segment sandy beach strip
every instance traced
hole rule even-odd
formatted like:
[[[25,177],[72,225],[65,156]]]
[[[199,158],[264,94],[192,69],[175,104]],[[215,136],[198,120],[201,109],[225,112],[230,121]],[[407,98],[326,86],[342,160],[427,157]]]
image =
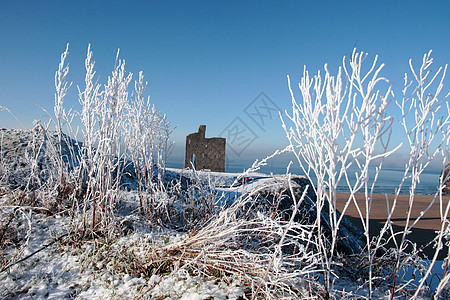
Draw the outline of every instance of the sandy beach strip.
[[[437,197],[429,209],[425,212],[427,208],[433,200],[433,196],[425,195],[416,195],[413,202],[410,223],[411,225],[423,210],[424,212],[423,216],[413,228],[411,234],[408,235],[408,239],[420,246],[427,245],[436,235],[436,231],[440,229],[442,225],[441,212],[441,205],[444,212],[450,199],[449,195],[443,196],[442,201]],[[374,194],[370,215],[370,234],[373,236],[378,235],[388,216],[387,203],[386,196],[389,202],[391,208],[395,197],[394,195]],[[395,232],[403,230],[407,219],[407,214],[409,207],[410,195],[398,195],[397,202],[392,218]],[[356,205],[352,201],[344,214],[357,226],[363,228]],[[341,212],[350,194],[339,193],[337,199],[337,207]],[[365,214],[365,198],[364,194],[356,194],[355,198],[363,214]],[[425,250],[425,254],[430,257],[433,252],[431,246]]]

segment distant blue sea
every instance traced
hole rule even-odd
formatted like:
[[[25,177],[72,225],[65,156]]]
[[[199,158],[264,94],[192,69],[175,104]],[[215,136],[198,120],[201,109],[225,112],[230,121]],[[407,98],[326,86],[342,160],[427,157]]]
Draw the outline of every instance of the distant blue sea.
[[[386,193],[390,194],[395,192],[399,185],[404,174],[404,169],[392,167],[384,167],[381,172],[375,186],[375,193]],[[427,195],[431,195],[436,192],[439,182],[440,170],[426,169],[420,178],[420,182],[416,189],[416,194]],[[288,163],[279,161],[270,161],[267,165],[262,167],[258,172],[270,175],[271,174],[285,174]],[[226,172],[233,173],[239,173],[245,171],[255,162],[251,160],[241,160],[226,164]],[[183,168],[183,158],[172,158],[167,162],[167,167],[178,168]],[[290,168],[291,174],[305,175],[297,163],[295,161]],[[409,194],[410,186],[410,182],[406,181],[402,187],[401,194]],[[338,192],[348,192],[344,181],[343,184],[338,187]],[[375,170],[370,170],[370,177],[373,181]],[[350,170],[347,174],[354,174],[355,170]]]

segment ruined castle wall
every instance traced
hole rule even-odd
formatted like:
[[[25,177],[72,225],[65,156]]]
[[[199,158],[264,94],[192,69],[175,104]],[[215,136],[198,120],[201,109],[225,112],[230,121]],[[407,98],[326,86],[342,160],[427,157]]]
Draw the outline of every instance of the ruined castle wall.
[[[225,155],[226,139],[217,137],[211,138],[205,138],[206,126],[201,124],[197,133],[189,134],[186,138],[186,147],[184,164],[184,168],[191,168],[191,162],[193,162],[195,169],[198,170],[207,169],[212,171],[221,172],[225,172]]]

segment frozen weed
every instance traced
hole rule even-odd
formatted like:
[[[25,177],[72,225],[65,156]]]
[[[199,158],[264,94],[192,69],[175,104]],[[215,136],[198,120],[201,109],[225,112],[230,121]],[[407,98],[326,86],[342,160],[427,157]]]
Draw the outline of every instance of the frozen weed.
[[[324,273],[324,284],[327,298],[333,296],[334,266],[343,260],[336,253],[339,231],[345,218],[336,210],[338,184],[346,184],[349,195],[343,210],[342,215],[352,203],[356,206],[364,230],[365,246],[359,270],[367,271],[368,299],[380,283],[392,283],[391,298],[404,293],[417,297],[431,272],[432,266],[428,267],[416,287],[411,281],[397,283],[398,275],[410,267],[422,268],[423,263],[416,261],[418,252],[414,245],[408,241],[408,234],[434,202],[439,201],[441,208],[442,226],[436,237],[436,253],[432,259],[434,263],[443,245],[443,233],[447,227],[449,204],[443,202],[442,191],[447,178],[442,175],[435,195],[428,207],[417,219],[411,217],[416,187],[420,180],[420,176],[433,159],[441,156],[443,170],[448,163],[448,146],[450,136],[448,94],[441,95],[447,66],[433,73],[430,68],[432,64],[431,51],[425,55],[418,71],[409,62],[413,78],[411,82],[405,73],[405,83],[401,100],[396,99],[388,80],[380,75],[385,64],[377,64],[377,55],[368,70],[362,67],[367,54],[355,50],[349,61],[344,60],[336,76],[332,76],[326,66],[324,77],[319,73],[311,78],[305,67],[301,81],[298,85],[302,99],[298,102],[291,87],[292,103],[292,114],[287,116],[294,126],[288,128],[283,121],[283,125],[290,143],[290,149],[295,155],[303,171],[310,180],[317,197],[316,213],[318,234],[313,237]],[[404,130],[410,151],[409,161],[405,165],[405,172],[393,199],[386,198],[388,213],[387,219],[380,233],[373,238],[370,234],[371,211],[374,189],[385,159],[400,148],[402,144],[390,146],[394,117],[387,112],[393,97],[401,112],[400,123]],[[396,208],[398,197],[406,181],[411,183],[409,204],[405,225],[402,231],[394,230],[391,218]],[[329,236],[327,227],[322,225],[322,220],[329,224],[331,231],[331,244],[322,238]],[[359,192],[365,194],[365,201],[361,204],[357,202],[354,195]],[[450,278],[444,277],[435,297]],[[369,176],[369,167],[375,167],[375,176]],[[388,249],[391,242],[396,250]],[[357,170],[349,172],[353,166]]]

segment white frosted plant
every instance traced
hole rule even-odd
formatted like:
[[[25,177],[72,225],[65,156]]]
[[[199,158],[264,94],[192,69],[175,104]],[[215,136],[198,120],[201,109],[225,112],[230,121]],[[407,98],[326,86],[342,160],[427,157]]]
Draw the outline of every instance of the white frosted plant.
[[[331,76],[326,65],[323,80],[320,72],[311,79],[305,67],[299,87],[303,101],[298,103],[291,88],[293,111],[288,117],[294,123],[294,127],[289,128],[283,123],[291,148],[304,172],[313,184],[317,199],[316,207],[317,213],[316,223],[318,252],[322,254],[322,264],[325,271],[325,288],[330,293],[338,232],[339,228],[348,205],[353,202],[358,206],[367,244],[370,245],[369,226],[370,209],[374,184],[369,185],[369,166],[377,160],[381,161],[390,154],[387,150],[392,120],[386,112],[392,87],[387,85],[382,93],[376,89],[381,82],[388,82],[384,77],[378,77],[383,65],[376,67],[376,57],[368,73],[361,74],[361,66],[366,54],[353,52],[350,62],[350,70],[348,70],[344,60],[343,68],[339,68],[337,76]],[[350,195],[340,215],[337,210],[337,186],[344,182],[348,185]],[[362,191],[366,194],[365,215],[354,199],[354,194]],[[331,228],[331,239],[325,239],[322,224],[325,220]],[[348,174],[350,166],[356,166],[359,171],[354,174]],[[378,153],[374,152],[380,144],[384,151]],[[369,261],[373,258],[369,248]],[[323,219],[324,209],[328,215]],[[349,177],[354,177],[352,181]]]
[[[132,80],[132,73],[126,73],[124,61],[119,59],[117,51],[115,66],[105,85],[101,85],[96,81],[95,76],[93,54],[89,45],[85,62],[86,73],[84,90],[78,86],[78,95],[81,110],[75,114],[70,111],[66,114],[63,104],[70,85],[65,82],[69,69],[65,62],[68,53],[68,49],[63,53],[55,81],[56,91],[54,111],[57,131],[60,141],[65,138],[69,148],[72,152],[70,156],[78,158],[72,172],[78,180],[76,191],[73,196],[82,212],[82,232],[107,231],[113,221],[124,173],[130,163],[134,163],[135,175],[139,177],[139,183],[145,182],[145,193],[151,193],[153,186],[153,171],[156,164],[160,173],[164,172],[167,153],[160,153],[165,150],[170,151],[170,141],[171,127],[165,118],[148,101],[144,101],[145,84],[141,71],[135,85],[135,93],[133,98],[129,93],[129,86]],[[72,122],[75,115],[79,117],[82,125],[80,129],[82,144],[77,154],[69,144],[67,136],[63,133],[63,129],[77,138],[78,130],[72,130]],[[68,163],[61,159],[61,164]],[[142,188],[138,186],[139,191],[143,192]]]
[[[64,102],[68,92],[72,84],[67,81],[67,76],[69,71],[69,67],[66,61],[69,52],[68,45],[62,54],[58,69],[55,73],[55,90],[54,115],[52,115],[42,108],[49,118],[49,122],[34,121],[34,127],[32,132],[32,136],[24,156],[30,169],[30,173],[27,177],[28,183],[26,188],[33,192],[33,198],[40,198],[44,203],[40,203],[50,208],[54,209],[62,204],[62,199],[70,197],[75,188],[77,180],[71,172],[72,168],[79,163],[79,159],[76,154],[77,147],[72,139],[64,133],[64,131],[74,133],[71,125],[74,115],[72,109],[66,111],[64,107]],[[50,130],[52,123],[54,123],[55,130]]]
[[[292,124],[289,128],[283,121],[283,125],[291,147],[303,171],[310,180],[317,197],[316,243],[324,271],[324,285],[328,295],[333,294],[334,268],[338,264],[336,245],[343,216],[350,204],[354,204],[359,214],[365,237],[365,247],[364,252],[367,268],[367,281],[368,297],[371,298],[375,287],[373,283],[388,279],[393,281],[392,296],[411,287],[404,284],[399,288],[396,284],[397,273],[411,262],[417,253],[406,252],[407,235],[420,218],[414,220],[410,218],[413,205],[416,186],[423,171],[440,152],[448,154],[448,115],[442,118],[437,117],[441,105],[445,102],[448,108],[447,95],[439,99],[445,68],[434,95],[430,94],[427,90],[437,78],[441,70],[431,77],[429,68],[432,62],[429,52],[425,57],[418,76],[410,65],[418,86],[412,92],[406,93],[411,84],[405,75],[405,88],[403,92],[403,100],[397,103],[402,115],[400,122],[404,129],[411,150],[409,162],[405,166],[405,172],[394,197],[391,201],[386,197],[389,215],[379,235],[372,237],[370,233],[371,210],[375,186],[385,159],[400,148],[403,144],[389,146],[394,118],[387,113],[391,100],[395,97],[388,80],[380,75],[384,65],[377,65],[377,56],[366,72],[363,63],[368,54],[354,52],[349,61],[344,60],[335,77],[331,75],[326,65],[324,77],[319,73],[311,78],[305,67],[299,86],[301,101],[297,101],[288,78],[292,101],[292,114],[287,115]],[[391,219],[403,184],[407,179],[411,181],[409,206],[407,221],[402,232],[394,232]],[[396,247],[396,264],[389,278],[381,278],[373,272],[377,263],[376,252],[386,248],[389,241],[394,242]],[[349,196],[340,215],[337,210],[337,192],[340,185],[346,186]],[[449,211],[441,208],[443,226],[437,238],[437,254],[442,246],[442,234]],[[322,222],[328,223],[331,228],[331,238],[325,238]],[[365,201],[357,203],[355,193],[363,193]],[[439,197],[442,205],[442,179],[441,186],[437,191],[435,198]],[[419,284],[423,284],[431,271],[431,267]],[[408,123],[411,117],[415,120],[412,124]],[[400,234],[400,243],[395,241]],[[369,169],[376,169],[373,175]],[[449,161],[444,158],[444,166]],[[418,286],[416,296],[421,290]],[[433,144],[434,139],[441,141]]]
[[[165,116],[160,114],[153,105],[150,104],[150,99],[145,100],[144,94],[147,84],[144,80],[143,72],[139,72],[139,79],[135,82],[134,99],[129,105],[126,112],[127,124],[125,128],[125,137],[128,153],[132,161],[137,179],[137,187],[141,213],[146,213],[152,216],[155,212],[155,206],[160,205],[153,201],[152,193],[156,190],[161,190],[164,183],[165,168],[167,157],[170,153],[173,143],[170,143],[170,135],[172,131],[170,123],[167,121]],[[156,183],[153,179],[156,167],[158,176]]]
[[[64,106],[64,102],[72,83],[67,81],[67,77],[69,72],[69,66],[66,62],[69,52],[69,45],[67,44],[65,51],[61,54],[61,58],[58,69],[55,73],[55,94],[54,117],[47,123],[43,125],[38,123],[34,126],[40,126],[44,136],[44,145],[48,158],[58,167],[53,171],[58,172],[50,179],[57,180],[58,186],[57,191],[60,196],[65,197],[69,191],[73,189],[74,180],[69,173],[69,168],[72,168],[79,163],[79,159],[76,154],[78,145],[74,144],[74,142],[65,132],[76,137],[77,134],[71,125],[75,115],[72,109],[66,110]],[[55,122],[56,137],[49,130],[51,121]],[[56,138],[57,144],[52,142]],[[49,139],[51,142],[45,143]]]
[[[122,142],[122,129],[124,125],[124,115],[126,107],[128,103],[128,86],[132,78],[132,74],[125,74],[125,62],[117,59],[115,67],[105,86],[103,92],[100,96],[99,110],[96,119],[98,126],[96,133],[97,135],[97,140],[94,159],[94,178],[89,178],[89,185],[93,185],[91,189],[95,193],[93,196],[92,217],[93,227],[95,227],[96,219],[96,213],[100,215],[100,222],[106,221],[105,228],[114,211],[117,204],[118,193],[120,186],[120,179],[123,166],[122,162],[124,157]]]
[[[437,200],[439,202],[441,218],[441,228],[435,239],[436,247],[435,253],[431,259],[431,264],[421,279],[414,295],[417,297],[430,274],[439,254],[443,247],[443,234],[447,230],[449,213],[448,198],[446,203],[442,193],[447,179],[441,175],[439,186],[427,208],[416,218],[412,218],[412,213],[417,186],[420,182],[420,177],[431,162],[440,156],[442,160],[442,170],[444,170],[449,162],[448,158],[450,129],[449,127],[450,121],[448,101],[449,93],[442,95],[443,83],[446,74],[447,66],[439,68],[436,72],[432,72],[431,67],[433,62],[431,51],[424,55],[420,68],[416,71],[410,59],[409,65],[414,79],[410,81],[406,73],[405,75],[401,101],[396,101],[402,116],[400,123],[407,138],[410,151],[409,159],[405,166],[405,171],[403,179],[395,195],[390,211],[389,219],[394,212],[398,196],[404,181],[410,181],[408,210],[406,214],[406,221],[403,229],[400,233],[400,242],[393,238],[397,250],[396,269],[392,291],[392,298],[398,290],[402,290],[396,284],[397,274],[403,265],[408,263],[409,257],[400,255],[406,247],[407,236],[415,225]],[[438,296],[443,285],[441,284],[435,296]],[[446,110],[441,106],[446,103]]]

